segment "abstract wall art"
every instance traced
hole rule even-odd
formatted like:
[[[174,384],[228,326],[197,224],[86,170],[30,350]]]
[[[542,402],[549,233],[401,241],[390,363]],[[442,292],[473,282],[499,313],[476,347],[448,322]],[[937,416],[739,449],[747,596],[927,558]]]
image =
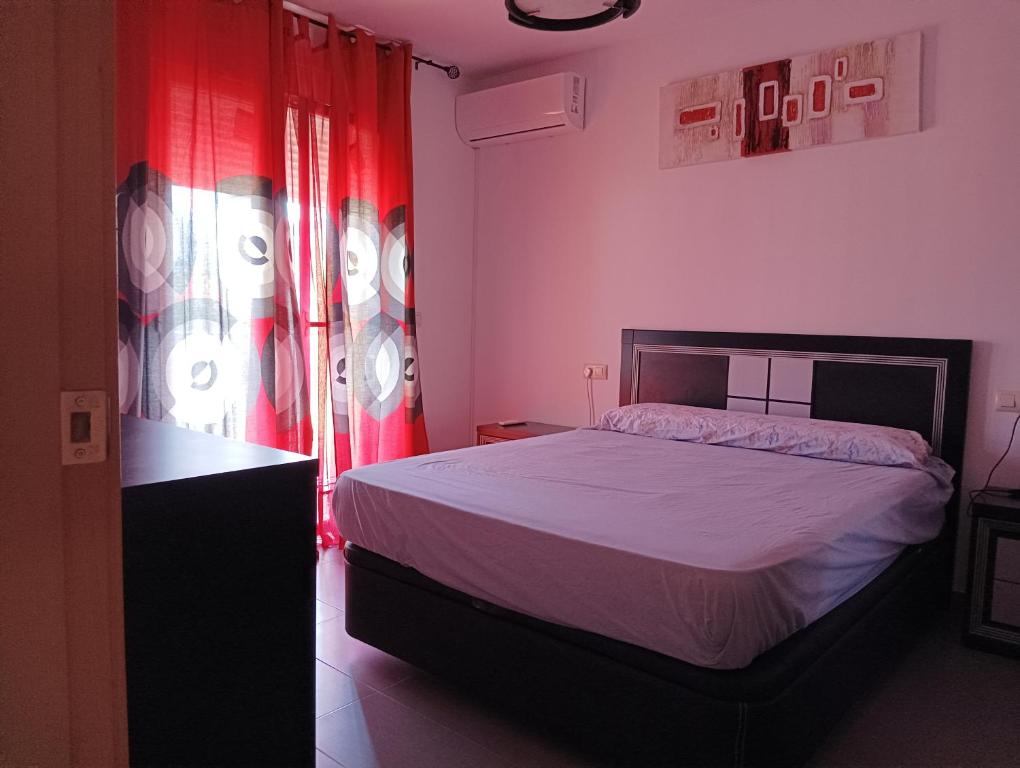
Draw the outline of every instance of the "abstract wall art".
[[[919,31],[752,66],[668,85],[660,90],[660,141],[659,164],[661,169],[915,132],[920,129],[920,67],[921,35]]]

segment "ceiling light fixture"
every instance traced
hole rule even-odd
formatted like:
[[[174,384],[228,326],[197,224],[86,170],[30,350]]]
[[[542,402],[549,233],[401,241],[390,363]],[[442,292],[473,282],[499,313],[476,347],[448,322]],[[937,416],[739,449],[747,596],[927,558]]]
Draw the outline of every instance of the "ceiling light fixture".
[[[510,22],[531,29],[551,31],[573,31],[591,28],[607,23],[619,17],[628,18],[634,14],[640,6],[641,0],[506,0],[505,4]]]

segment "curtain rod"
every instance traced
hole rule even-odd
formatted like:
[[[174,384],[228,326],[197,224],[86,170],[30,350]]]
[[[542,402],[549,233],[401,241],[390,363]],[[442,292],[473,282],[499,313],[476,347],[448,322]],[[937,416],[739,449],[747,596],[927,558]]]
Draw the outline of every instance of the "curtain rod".
[[[328,17],[322,13],[316,12],[286,0],[283,4],[284,9],[307,19],[311,24],[324,29],[328,28]],[[457,65],[442,65],[432,60],[412,55],[415,71],[423,64],[444,71],[450,79],[458,79],[461,73]],[[338,29],[341,34],[345,34],[350,38],[355,38],[350,27],[345,28],[338,25]],[[387,48],[388,42],[377,43],[378,47]]]

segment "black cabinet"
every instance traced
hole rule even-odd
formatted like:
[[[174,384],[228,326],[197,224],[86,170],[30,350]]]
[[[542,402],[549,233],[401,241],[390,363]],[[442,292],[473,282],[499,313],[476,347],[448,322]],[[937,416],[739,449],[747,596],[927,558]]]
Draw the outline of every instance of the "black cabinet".
[[[973,506],[971,571],[969,581],[969,609],[963,638],[974,647],[1020,656],[1020,500],[983,494],[977,497]]]
[[[124,417],[122,421],[123,562],[130,757],[132,766],[311,766],[314,762],[314,602],[316,461],[307,457],[181,429],[174,426]]]

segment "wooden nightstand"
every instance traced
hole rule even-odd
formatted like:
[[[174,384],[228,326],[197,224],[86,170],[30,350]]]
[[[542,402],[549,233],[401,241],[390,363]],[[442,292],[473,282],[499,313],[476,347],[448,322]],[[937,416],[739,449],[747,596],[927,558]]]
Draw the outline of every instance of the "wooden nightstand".
[[[964,631],[964,639],[968,644],[987,650],[1020,656],[1020,500],[985,494],[980,494],[973,505],[971,556],[971,567],[968,584],[969,608]]]
[[[486,424],[477,426],[477,445],[515,440],[573,430],[573,427],[529,421],[522,424],[510,426],[501,426],[496,423]]]

